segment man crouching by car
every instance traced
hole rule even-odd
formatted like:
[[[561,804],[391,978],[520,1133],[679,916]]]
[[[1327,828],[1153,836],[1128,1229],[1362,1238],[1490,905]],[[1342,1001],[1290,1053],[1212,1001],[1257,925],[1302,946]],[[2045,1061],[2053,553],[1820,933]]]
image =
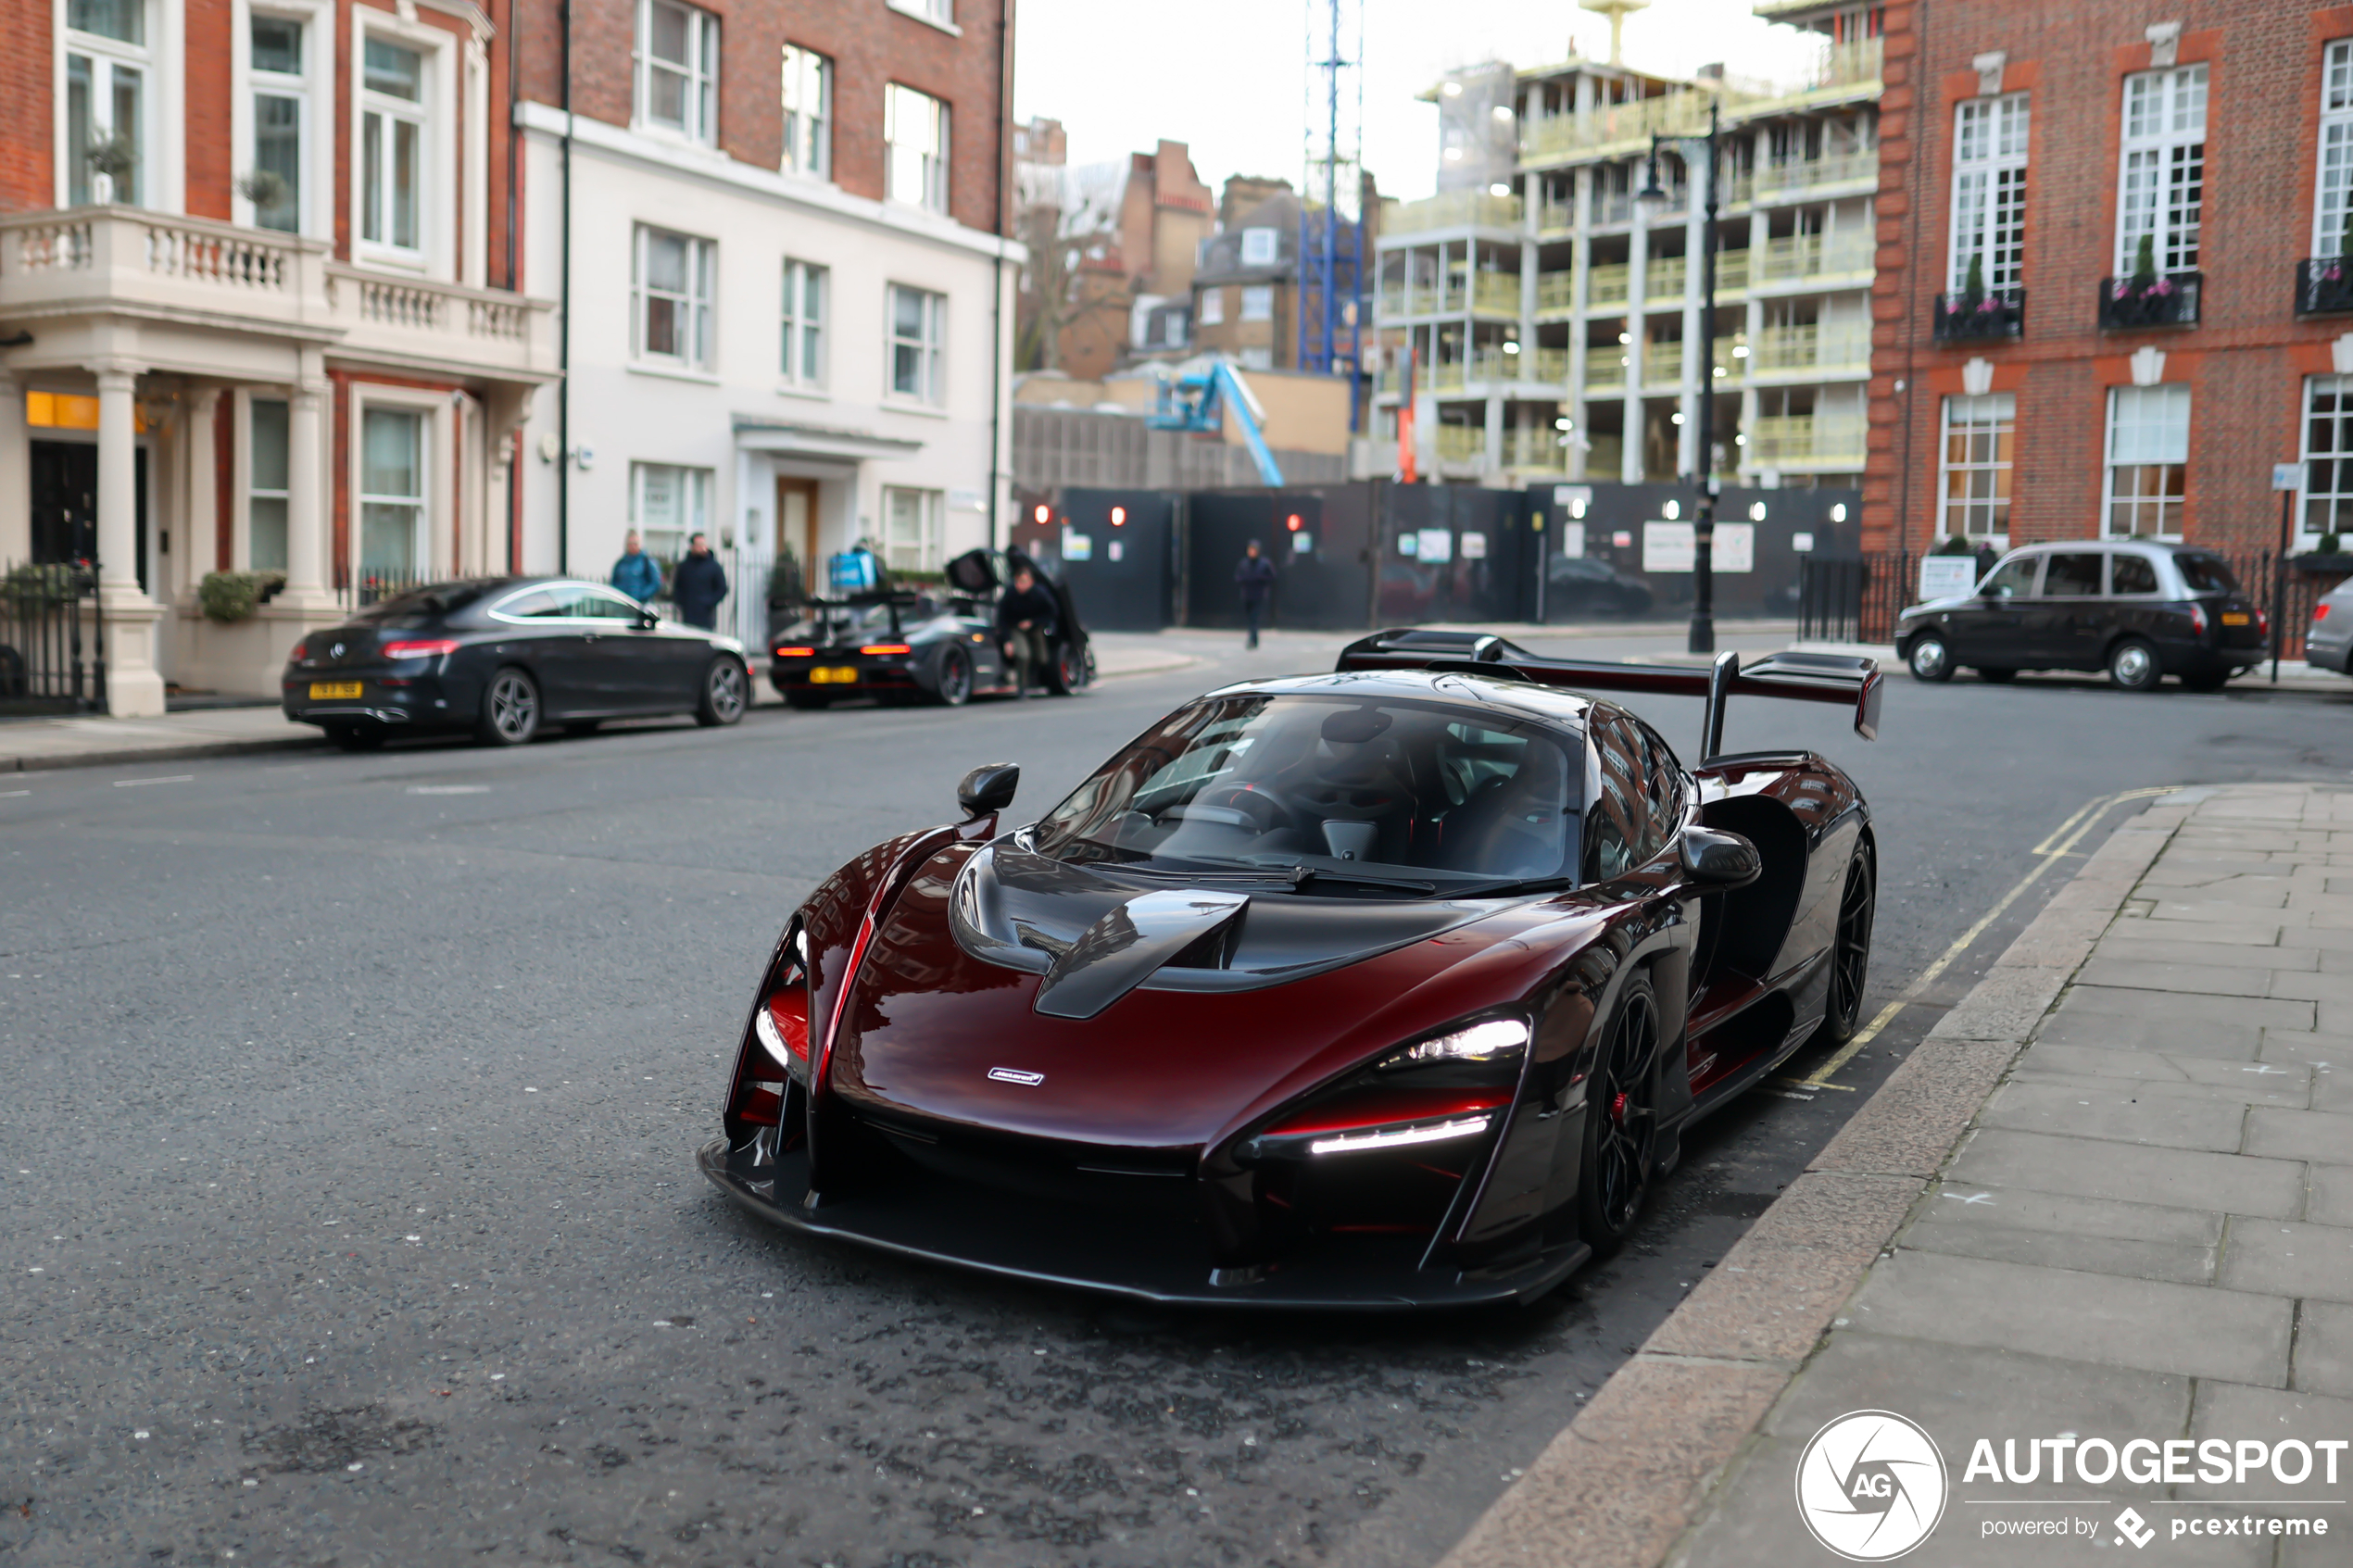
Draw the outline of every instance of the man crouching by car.
[[[996,624],[1005,655],[1013,662],[1016,682],[1016,696],[1026,697],[1035,672],[1046,665],[1058,611],[1056,601],[1038,582],[1032,571],[1025,568],[1016,571],[1011,586],[1003,594],[997,608]]]

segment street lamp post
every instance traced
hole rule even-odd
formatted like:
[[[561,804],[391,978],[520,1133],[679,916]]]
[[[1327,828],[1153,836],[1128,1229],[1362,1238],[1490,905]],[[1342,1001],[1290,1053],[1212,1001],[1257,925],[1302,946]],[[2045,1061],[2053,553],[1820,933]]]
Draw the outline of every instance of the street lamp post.
[[[1659,183],[1657,154],[1663,142],[1673,140],[1703,141],[1705,151],[1705,180],[1701,335],[1704,381],[1699,401],[1698,500],[1694,522],[1693,609],[1689,630],[1688,651],[1698,655],[1715,652],[1713,611],[1713,537],[1718,485],[1715,474],[1714,449],[1715,367],[1713,358],[1715,337],[1718,194],[1717,167],[1719,129],[1719,101],[1711,98],[1707,131],[1704,138],[1667,138],[1654,134],[1647,164],[1647,182],[1636,199],[1654,211],[1665,205],[1667,194]]]

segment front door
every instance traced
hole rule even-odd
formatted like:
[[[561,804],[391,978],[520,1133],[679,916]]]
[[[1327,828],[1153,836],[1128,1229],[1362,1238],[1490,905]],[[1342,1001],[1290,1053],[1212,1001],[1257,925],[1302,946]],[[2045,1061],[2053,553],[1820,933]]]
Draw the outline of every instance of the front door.
[[[819,535],[819,483],[813,479],[779,475],[776,480],[776,531],[775,548],[779,555],[790,554],[799,563],[805,592],[817,592],[815,585],[822,580],[813,569],[818,561]]]
[[[2038,555],[2020,555],[2003,561],[1981,584],[1977,597],[1965,601],[1950,614],[1949,641],[1953,662],[1972,667],[2021,668],[2029,664],[2023,642],[2023,621],[2036,586],[2043,558]]]
[[[30,442],[31,535],[31,559],[38,564],[96,560],[97,554],[96,503],[98,476],[97,445],[89,442],[34,440]],[[143,445],[134,452],[134,573],[144,593],[148,587],[147,450]]]

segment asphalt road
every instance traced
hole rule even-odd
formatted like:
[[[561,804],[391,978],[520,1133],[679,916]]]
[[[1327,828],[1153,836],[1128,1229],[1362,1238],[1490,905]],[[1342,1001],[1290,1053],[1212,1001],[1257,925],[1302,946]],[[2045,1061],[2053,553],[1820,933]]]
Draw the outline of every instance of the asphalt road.
[[[1214,680],[1327,661],[1331,642],[1278,638],[1258,656],[1202,637],[1211,666],[1107,684],[1081,699],[934,711],[756,712],[734,733],[657,726],[492,754],[452,745],[16,776],[0,797],[0,1564],[738,1563],[911,1568],[1012,1564],[1423,1564],[1433,1561],[1568,1418],[2065,876],[2055,870],[1826,1091],[1754,1095],[1692,1140],[1636,1245],[1534,1307],[1422,1319],[1313,1321],[1148,1312],[776,1236],[736,1212],[694,1173],[749,986],[786,911],[838,860],[893,830],[948,818],[954,778],[981,760],[1026,765],[1019,813],[1041,810],[1143,722]],[[1875,1010],[2038,862],[2030,849],[2091,799],[2138,787],[2237,779],[2343,778],[2353,766],[2353,683],[2346,695],[2121,696],[2082,681],[1926,688],[1897,679],[1876,746],[1810,705],[1735,707],[1730,746],[1814,744],[1852,769],[1877,809],[1883,854]],[[1696,703],[1642,704],[1677,742],[1697,731]]]

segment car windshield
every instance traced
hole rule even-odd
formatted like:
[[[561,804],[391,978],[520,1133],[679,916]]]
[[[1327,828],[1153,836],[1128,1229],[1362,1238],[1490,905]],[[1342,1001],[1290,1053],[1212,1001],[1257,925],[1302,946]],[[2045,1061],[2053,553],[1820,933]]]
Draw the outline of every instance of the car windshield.
[[[1564,878],[1574,873],[1582,783],[1574,746],[1546,727],[1436,703],[1318,695],[1250,696],[1203,699],[1171,715],[1116,756],[1038,824],[1034,847],[1048,857],[1177,872],[1248,870],[1340,885],[1354,879],[1395,892],[1430,892],[1491,881]]]
[[[2190,591],[2194,593],[2236,593],[2240,588],[2228,564],[2221,558],[2207,554],[2176,553],[2175,563]]]
[[[459,580],[420,587],[383,600],[358,612],[350,619],[357,623],[417,623],[450,614],[472,605],[508,580],[500,579]]]

